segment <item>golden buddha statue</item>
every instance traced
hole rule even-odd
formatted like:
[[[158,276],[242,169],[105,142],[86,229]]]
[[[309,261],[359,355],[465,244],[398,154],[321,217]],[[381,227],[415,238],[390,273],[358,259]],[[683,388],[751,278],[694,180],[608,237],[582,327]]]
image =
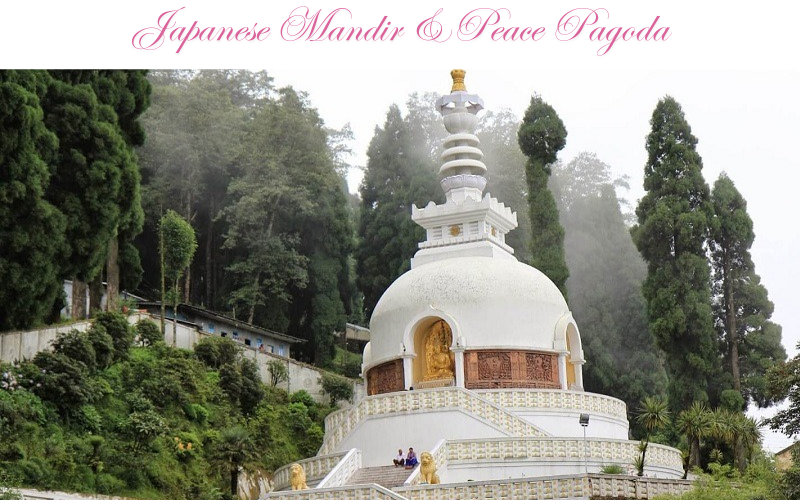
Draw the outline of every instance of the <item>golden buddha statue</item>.
[[[454,362],[453,357],[449,347],[452,342],[452,334],[449,327],[445,321],[439,320],[431,326],[426,342],[426,373],[423,380],[425,381],[434,380],[451,379],[455,376],[453,368]]]

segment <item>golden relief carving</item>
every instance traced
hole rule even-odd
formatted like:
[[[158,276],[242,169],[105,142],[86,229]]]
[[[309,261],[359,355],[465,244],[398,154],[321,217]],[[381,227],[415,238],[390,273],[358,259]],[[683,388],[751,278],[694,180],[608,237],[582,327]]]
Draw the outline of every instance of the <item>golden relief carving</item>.
[[[439,320],[430,327],[425,343],[426,363],[426,374],[423,381],[454,378],[454,360],[453,355],[450,351],[450,346],[452,343],[452,333],[448,324],[443,320]]]
[[[459,236],[461,233],[461,227],[458,225],[452,225],[449,230],[450,235],[454,237]]]

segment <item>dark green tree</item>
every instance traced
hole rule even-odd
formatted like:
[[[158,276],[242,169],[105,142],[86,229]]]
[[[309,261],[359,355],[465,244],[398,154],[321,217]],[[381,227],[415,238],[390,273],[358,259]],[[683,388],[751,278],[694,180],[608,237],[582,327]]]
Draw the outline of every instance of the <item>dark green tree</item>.
[[[776,400],[788,399],[786,408],[778,411],[775,415],[766,421],[773,430],[778,430],[789,436],[795,436],[800,434],[800,354],[785,362],[771,367],[766,374],[766,385],[769,392]]]
[[[106,282],[107,309],[115,311],[117,307],[117,296],[121,285],[131,289],[139,285],[142,271],[138,252],[132,244],[134,238],[143,230],[144,214],[141,204],[139,164],[132,148],[144,145],[145,133],[139,118],[150,104],[151,87],[146,77],[147,71],[143,70],[54,70],[49,73],[55,78],[71,85],[87,84],[91,86],[97,96],[100,103],[111,107],[116,115],[116,123],[129,151],[132,160],[120,163],[121,175],[121,183],[119,195],[120,219],[116,231],[116,236],[111,238],[108,243],[106,267]],[[95,286],[100,287],[100,280],[98,275]],[[94,308],[99,308],[99,304],[95,304]]]
[[[518,142],[521,150],[528,158],[526,173],[531,229],[531,265],[541,271],[558,286],[565,298],[568,296],[566,283],[569,273],[564,254],[564,231],[559,222],[559,215],[555,200],[547,185],[551,170],[551,165],[556,162],[558,153],[566,144],[567,131],[554,109],[538,95],[534,95],[524,116],[518,132]]]
[[[403,119],[398,106],[394,105],[389,109],[384,127],[376,129],[367,153],[368,161],[360,192],[362,201],[358,234],[359,242],[356,253],[358,265],[357,280],[358,286],[364,296],[365,317],[370,317],[378,300],[388,286],[399,276],[410,268],[410,259],[416,251],[417,243],[424,239],[424,230],[412,221],[410,215],[412,205],[423,206],[432,201],[438,201],[442,196],[437,190],[436,178],[430,167],[427,155],[415,148],[407,124]]]
[[[723,173],[715,182],[712,193],[714,212],[714,224],[710,240],[713,283],[715,324],[723,347],[723,355],[729,365],[733,388],[745,396],[745,405],[751,400],[763,407],[774,402],[765,392],[764,374],[769,367],[786,360],[786,353],[781,343],[781,327],[770,320],[774,305],[768,298],[766,288],[761,284],[749,251],[755,237],[752,221],[747,212],[746,202],[729,177]]]
[[[50,167],[57,150],[57,138],[45,128],[40,102],[46,91],[49,79],[46,72],[16,71],[0,71],[0,189],[0,239],[3,249],[0,253],[0,330],[28,327],[45,319],[62,286],[59,277],[59,262],[66,248],[64,240],[65,218],[46,198],[45,194],[50,182]]]
[[[47,194],[47,199],[66,216],[66,238],[69,248],[62,261],[61,277],[73,279],[72,315],[81,318],[85,315],[85,283],[95,278],[105,264],[108,242],[116,233],[120,220],[120,195],[122,187],[122,172],[130,168],[134,160],[117,124],[114,108],[99,101],[92,87],[87,84],[72,84],[53,78],[42,102],[47,127],[58,136],[59,146]]]
[[[693,136],[679,104],[671,96],[659,100],[650,121],[652,129],[646,140],[648,159],[645,167],[644,186],[646,193],[636,209],[639,224],[632,229],[633,240],[648,265],[648,274],[642,289],[647,305],[650,328],[665,356],[669,378],[669,403],[675,415],[695,402],[716,402],[718,395],[706,393],[721,372],[720,359],[713,327],[710,293],[710,274],[704,246],[709,230],[712,213],[708,187],[702,176],[702,161],[696,150],[697,139]]]

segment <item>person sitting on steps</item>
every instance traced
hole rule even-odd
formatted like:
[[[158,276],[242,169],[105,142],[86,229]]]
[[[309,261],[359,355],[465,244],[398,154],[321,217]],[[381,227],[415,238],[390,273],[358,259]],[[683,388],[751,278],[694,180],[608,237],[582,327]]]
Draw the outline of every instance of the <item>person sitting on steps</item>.
[[[410,469],[414,467],[418,464],[418,460],[415,453],[411,447],[410,447],[406,456],[405,465],[405,469]]]
[[[399,448],[397,456],[393,459],[393,462],[395,467],[400,466],[404,466],[405,462],[405,456],[401,448],[400,450]]]

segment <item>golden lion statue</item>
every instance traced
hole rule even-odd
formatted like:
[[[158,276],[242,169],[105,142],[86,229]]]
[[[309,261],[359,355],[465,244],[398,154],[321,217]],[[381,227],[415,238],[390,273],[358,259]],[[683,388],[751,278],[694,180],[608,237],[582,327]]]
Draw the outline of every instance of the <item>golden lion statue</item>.
[[[428,452],[422,452],[420,456],[421,460],[420,472],[421,476],[421,482],[429,484],[441,484],[437,472],[437,467],[433,456]]]
[[[309,489],[306,483],[306,476],[305,472],[303,468],[300,464],[295,463],[290,466],[290,482],[292,490],[300,490]]]

